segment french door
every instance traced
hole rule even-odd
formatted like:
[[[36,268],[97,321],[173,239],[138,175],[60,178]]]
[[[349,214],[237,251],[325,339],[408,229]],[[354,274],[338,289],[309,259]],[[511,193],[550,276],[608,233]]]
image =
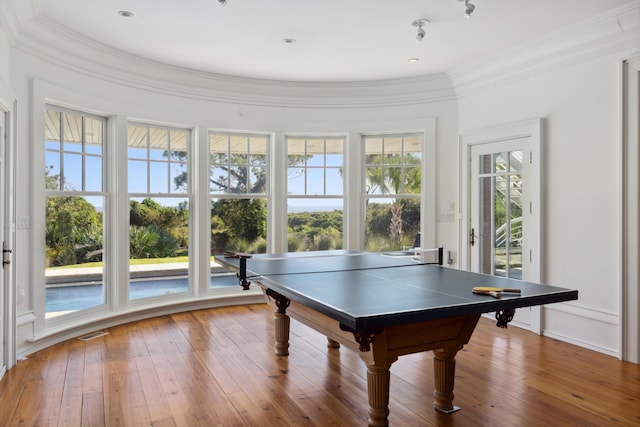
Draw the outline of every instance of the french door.
[[[7,262],[10,262],[9,249],[6,242],[5,217],[7,196],[5,187],[6,157],[8,142],[6,128],[6,121],[7,113],[0,111],[0,244],[2,247],[2,268],[0,271],[0,378],[5,373],[7,365],[6,334],[7,317],[6,303],[8,295],[7,288],[9,286]]]
[[[467,220],[462,222],[462,266],[472,271],[493,275],[536,282],[540,282],[540,221],[541,201],[540,154],[541,120],[533,120],[515,124],[466,133],[461,137],[462,151],[467,158],[463,173],[467,178],[460,194],[467,195],[463,200],[463,211],[467,213]],[[541,328],[540,309],[518,309],[514,321],[539,333]]]
[[[518,279],[523,277],[523,246],[523,234],[526,222],[530,220],[527,207],[528,201],[526,191],[525,177],[527,166],[524,157],[529,155],[528,138],[478,145],[472,148],[471,224],[470,240],[471,248],[471,270],[483,273]]]

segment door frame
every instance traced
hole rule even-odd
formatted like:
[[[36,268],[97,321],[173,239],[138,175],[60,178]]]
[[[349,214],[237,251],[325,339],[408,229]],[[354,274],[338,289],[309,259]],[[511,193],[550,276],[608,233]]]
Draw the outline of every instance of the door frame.
[[[530,138],[530,179],[527,186],[531,213],[533,218],[538,218],[529,229],[529,233],[526,237],[530,251],[529,256],[530,262],[523,280],[534,282],[542,282],[543,260],[541,256],[543,220],[542,211],[542,188],[544,184],[542,173],[543,119],[538,118],[524,121],[464,132],[459,138],[460,166],[460,213],[459,230],[460,268],[469,270],[471,266],[471,248],[468,237],[471,229],[470,225],[471,215],[471,176],[472,146],[520,138]],[[530,328],[533,332],[540,334],[542,330],[542,316],[540,307],[531,307]]]
[[[623,61],[622,74],[622,187],[622,223],[621,230],[622,254],[621,258],[622,286],[620,294],[621,325],[620,330],[620,358],[634,363],[640,363],[640,339],[638,335],[640,328],[640,268],[638,264],[640,253],[640,135],[638,129],[640,122],[640,56]]]
[[[4,224],[0,224],[4,229],[4,238],[8,248],[13,251],[10,256],[10,263],[0,274],[4,274],[4,289],[0,289],[3,294],[3,306],[0,313],[3,313],[3,328],[4,344],[0,340],[0,345],[4,345],[2,354],[4,360],[0,360],[0,378],[3,374],[5,369],[9,369],[16,364],[16,309],[15,250],[15,160],[17,143],[16,134],[17,119],[16,115],[17,107],[17,100],[4,81],[0,78],[0,111],[4,112],[5,120],[3,126],[5,135],[0,135],[4,140],[5,144],[0,149],[4,149],[3,157],[5,162],[4,171],[4,195],[5,199],[4,214]]]

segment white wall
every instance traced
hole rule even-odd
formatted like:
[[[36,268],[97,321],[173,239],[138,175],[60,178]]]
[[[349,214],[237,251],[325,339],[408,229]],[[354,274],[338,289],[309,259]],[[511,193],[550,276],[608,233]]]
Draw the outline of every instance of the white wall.
[[[16,267],[18,295],[18,327],[17,342],[18,354],[23,355],[69,336],[64,334],[42,339],[40,335],[47,334],[41,313],[44,309],[43,292],[43,256],[44,216],[41,204],[43,192],[42,116],[45,102],[57,102],[80,109],[115,116],[189,126],[204,134],[209,128],[280,133],[287,132],[323,132],[353,134],[375,132],[393,132],[423,129],[435,119],[438,157],[438,181],[450,183],[447,189],[451,194],[439,195],[437,200],[456,200],[456,169],[442,166],[447,163],[455,164],[455,150],[457,138],[457,106],[450,80],[445,75],[400,81],[359,84],[314,85],[286,84],[279,82],[226,81],[213,77],[157,69],[158,65],[139,62],[128,64],[122,57],[102,58],[109,66],[94,64],[94,68],[86,71],[82,59],[69,56],[56,63],[65,53],[52,56],[15,49],[12,63],[12,87],[21,101],[19,108],[17,163],[17,181],[19,198],[16,202],[17,217],[30,217],[30,228],[17,232]],[[456,231],[449,227],[432,240],[447,247],[455,247]],[[93,322],[93,329],[106,324],[106,320]],[[158,77],[145,79],[144,74]],[[239,86],[243,92],[233,92]]]
[[[459,120],[461,132],[540,117],[544,119],[545,129],[543,153],[543,265],[542,282],[579,290],[579,301],[556,306],[563,312],[550,308],[545,311],[544,332],[611,354],[617,354],[619,347],[618,337],[620,277],[620,163],[621,155],[620,132],[620,57],[615,55],[590,61],[516,82],[489,88],[461,98]]]
[[[69,45],[68,41],[60,43],[44,30],[27,35],[6,56],[0,39],[0,59],[11,56],[10,75],[11,89],[19,98],[18,124],[16,216],[29,217],[31,228],[17,231],[16,260],[18,292],[18,353],[25,354],[43,345],[44,341],[32,342],[35,321],[32,312],[43,301],[35,301],[34,287],[42,285],[37,277],[42,266],[31,261],[42,243],[38,190],[41,161],[34,153],[41,142],[32,119],[47,98],[104,114],[191,126],[202,131],[211,128],[276,132],[338,132],[348,134],[422,128],[426,120],[436,119],[437,127],[437,168],[436,219],[448,218],[450,201],[458,212],[460,162],[457,136],[463,132],[535,118],[545,119],[543,174],[543,282],[579,290],[579,301],[550,307],[543,312],[544,333],[618,357],[620,329],[621,186],[620,81],[621,59],[631,46],[638,51],[638,6],[592,22],[590,27],[578,28],[575,42],[549,40],[529,47],[532,52],[516,51],[506,61],[512,69],[502,70],[490,60],[482,76],[482,69],[470,63],[468,73],[453,70],[454,83],[460,97],[456,100],[450,81],[442,76],[374,83],[321,85],[250,81],[178,70],[93,48],[87,43],[60,52],[56,47]],[[457,261],[458,222],[437,222],[435,244],[453,249]],[[548,65],[536,59],[547,55]],[[0,73],[6,73],[6,65],[0,65]]]

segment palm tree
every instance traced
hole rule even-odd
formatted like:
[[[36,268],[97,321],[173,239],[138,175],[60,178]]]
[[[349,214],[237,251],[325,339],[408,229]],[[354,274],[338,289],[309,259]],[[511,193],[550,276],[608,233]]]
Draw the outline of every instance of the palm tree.
[[[366,170],[367,194],[377,193],[393,195],[406,194],[419,194],[421,189],[421,176],[420,159],[409,153],[402,155],[387,156],[383,160],[383,156],[379,154],[368,155],[367,163],[370,165],[380,165],[377,167],[368,167]],[[402,217],[403,208],[398,197],[393,198],[391,206],[391,220],[389,226],[390,240],[399,245],[402,241],[403,228]]]

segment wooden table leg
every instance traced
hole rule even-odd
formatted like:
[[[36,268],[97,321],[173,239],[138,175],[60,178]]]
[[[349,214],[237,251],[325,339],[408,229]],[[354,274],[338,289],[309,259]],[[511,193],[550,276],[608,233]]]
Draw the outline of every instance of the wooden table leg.
[[[454,393],[453,394],[455,374],[455,356],[461,347],[448,348],[433,350],[434,358],[434,376],[435,386],[434,395],[435,399],[434,404],[434,408],[442,412],[447,413],[455,412],[461,408],[453,405]]]
[[[327,347],[330,348],[340,348],[340,343],[332,339],[327,337]]]
[[[390,378],[390,369],[391,363],[378,363],[372,365],[368,364],[367,378],[369,406],[368,415],[368,425],[372,427],[388,427]]]
[[[286,314],[278,312],[274,313],[275,329],[275,339],[276,355],[281,356],[286,356],[289,354],[288,350],[289,346],[290,326],[290,317]]]

